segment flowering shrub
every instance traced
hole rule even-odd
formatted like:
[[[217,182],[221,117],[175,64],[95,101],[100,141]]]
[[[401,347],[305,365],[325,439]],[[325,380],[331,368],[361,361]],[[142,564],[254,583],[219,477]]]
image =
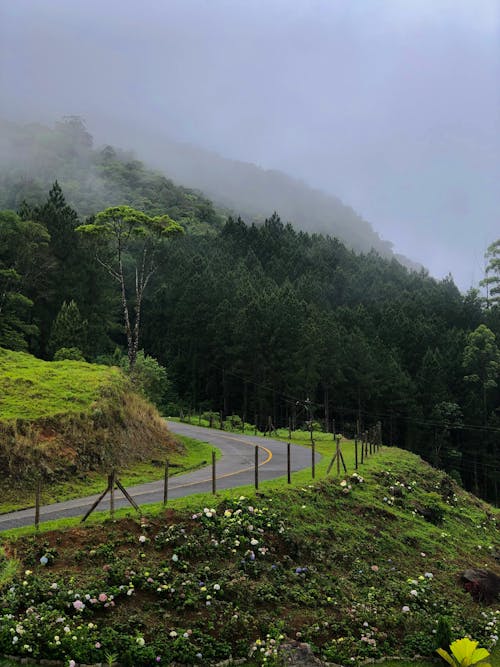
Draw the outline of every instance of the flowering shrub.
[[[391,496],[397,508],[363,505],[358,500],[374,486],[356,472],[342,481],[331,479],[296,489],[285,501],[270,497],[232,499],[165,521],[155,519],[125,522],[30,538],[21,538],[10,553],[23,553],[23,568],[13,573],[0,594],[0,653],[35,659],[57,659],[69,664],[105,663],[113,653],[121,664],[138,667],[176,663],[202,666],[232,657],[246,656],[253,646],[253,660],[270,666],[280,659],[279,648],[285,637],[309,642],[326,660],[344,664],[392,654],[431,653],[436,647],[439,618],[447,617],[452,636],[472,635],[489,647],[498,640],[499,611],[488,608],[477,611],[474,601],[459,588],[451,598],[443,583],[451,578],[445,557],[435,558],[435,548],[408,530],[412,540],[390,535],[391,512],[403,513],[405,499],[421,493],[417,485],[408,482],[403,490]],[[406,511],[407,525],[437,532],[418,517]],[[398,478],[383,476],[384,493],[403,484]],[[350,508],[343,521],[331,525],[342,504]],[[344,501],[343,489],[351,495]]]

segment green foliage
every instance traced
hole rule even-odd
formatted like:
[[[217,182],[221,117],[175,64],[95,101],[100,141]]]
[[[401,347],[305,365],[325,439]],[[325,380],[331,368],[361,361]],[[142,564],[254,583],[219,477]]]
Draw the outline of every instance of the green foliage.
[[[49,343],[49,349],[53,352],[58,351],[62,348],[75,348],[81,351],[79,360],[83,360],[81,350],[86,349],[87,341],[87,322],[82,320],[77,304],[72,300],[68,303],[64,301],[52,327]],[[61,360],[56,358],[54,354],[54,360]],[[72,357],[63,357],[66,358],[74,358]]]
[[[449,618],[442,616],[438,620],[438,624],[436,630],[436,642],[437,648],[441,648],[444,649],[450,646],[452,639],[451,633],[452,633],[451,623]]]
[[[144,350],[140,350],[137,355],[136,361],[132,373],[130,374],[130,365],[128,357],[122,357],[120,364],[123,370],[130,375],[134,387],[137,390],[160,409],[164,409],[168,398],[171,386],[168,377],[166,369],[159,364],[157,360],[150,356],[145,354]]]
[[[437,653],[447,662],[453,667],[468,667],[480,663],[484,664],[486,667],[490,666],[483,662],[490,654],[485,648],[477,648],[479,643],[466,637],[462,639],[454,641],[450,646],[451,655],[443,649],[437,649]]]
[[[33,301],[28,297],[31,288],[43,274],[45,254],[49,239],[47,231],[43,226],[29,220],[24,220],[11,211],[0,211],[0,346],[16,350],[27,350],[27,338],[37,334],[37,327],[31,322]]]
[[[54,361],[72,360],[75,361],[86,361],[80,349],[76,347],[63,347],[56,350],[54,354]]]
[[[486,287],[487,294],[486,299],[486,303],[487,307],[493,306],[497,306],[500,300],[500,239],[490,244],[485,254],[485,258],[488,263],[486,267],[486,274],[484,279],[480,283],[481,286]]]

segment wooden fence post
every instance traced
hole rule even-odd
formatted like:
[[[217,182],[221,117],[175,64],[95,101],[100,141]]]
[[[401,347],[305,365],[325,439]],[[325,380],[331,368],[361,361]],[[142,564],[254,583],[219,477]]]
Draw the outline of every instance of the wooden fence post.
[[[110,513],[111,519],[114,519],[115,505],[114,499],[115,479],[115,471],[114,468],[109,476],[109,480],[108,482],[110,493]]]
[[[287,444],[287,480],[288,484],[291,484],[291,446],[289,441]]]
[[[163,505],[165,506],[167,505],[168,497],[168,493],[169,471],[169,460],[167,459],[165,463],[164,478],[164,484]]]
[[[212,494],[216,495],[216,453],[214,449],[212,452]]]
[[[259,447],[255,445],[255,489],[258,490],[259,486],[258,462],[258,453]]]
[[[38,474],[36,483],[35,496],[35,528],[38,532],[39,529],[40,515],[40,510],[41,488],[41,479],[39,471]]]

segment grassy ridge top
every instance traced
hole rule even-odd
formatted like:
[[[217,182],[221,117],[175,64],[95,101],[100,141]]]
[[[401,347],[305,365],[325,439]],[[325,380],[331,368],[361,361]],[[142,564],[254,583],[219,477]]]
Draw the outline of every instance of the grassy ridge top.
[[[68,413],[87,412],[92,404],[104,394],[107,388],[116,388],[125,383],[119,369],[76,361],[46,362],[25,353],[11,351],[0,348],[0,420],[22,419],[33,420]]]

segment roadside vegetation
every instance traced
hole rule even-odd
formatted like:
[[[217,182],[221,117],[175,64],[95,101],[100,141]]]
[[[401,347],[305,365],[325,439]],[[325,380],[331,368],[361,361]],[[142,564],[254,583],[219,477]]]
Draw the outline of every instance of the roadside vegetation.
[[[166,458],[172,459],[172,471],[192,469],[207,460],[207,447],[190,443],[187,457],[181,440],[172,437],[157,410],[134,390],[122,372],[117,368],[75,361],[46,362],[25,353],[0,349],[0,468],[3,474],[0,480],[0,513],[32,505],[34,501],[34,489],[37,479],[41,479],[43,492],[42,500],[48,502],[89,494],[101,489],[105,476],[113,467],[121,472],[126,483],[148,481],[162,477],[162,467]]]
[[[308,642],[316,654],[331,663],[352,664],[385,656],[431,655],[444,635],[448,641],[469,635],[488,648],[496,642],[500,621],[498,599],[488,604],[477,601],[459,584],[459,575],[467,568],[486,568],[499,574],[498,510],[464,492],[451,479],[408,452],[394,448],[384,448],[370,457],[356,473],[326,478],[320,464],[317,481],[311,481],[310,470],[295,474],[290,488],[282,480],[263,483],[258,493],[248,488],[175,500],[166,508],[152,506],[141,521],[120,509],[114,521],[95,519],[86,527],[45,528],[36,536],[24,529],[3,534],[1,540],[7,558],[21,561],[15,577],[3,591],[0,630],[0,653],[59,659],[89,664],[101,661],[106,653],[115,653],[122,664],[138,666],[174,662],[207,665],[229,657],[246,657],[253,646],[259,649],[282,637]]]

